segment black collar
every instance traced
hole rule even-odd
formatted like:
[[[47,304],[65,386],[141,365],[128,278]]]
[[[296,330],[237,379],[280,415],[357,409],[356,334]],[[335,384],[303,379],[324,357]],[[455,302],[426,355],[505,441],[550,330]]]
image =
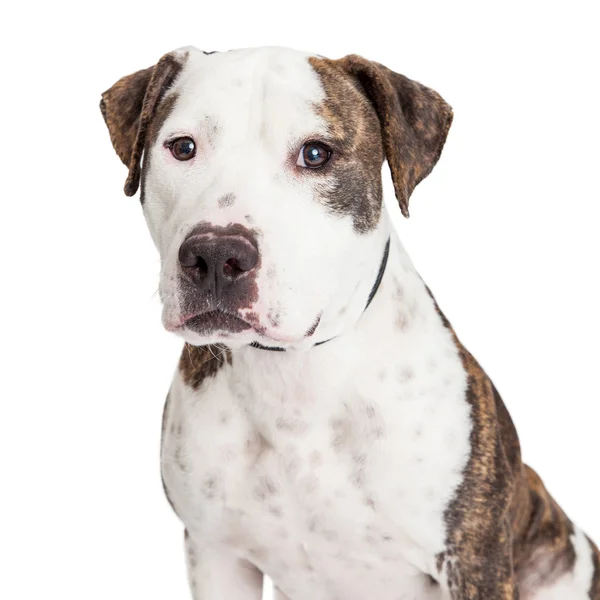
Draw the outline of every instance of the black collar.
[[[364,313],[371,303],[379,288],[384,275],[389,256],[390,240],[388,237],[378,273],[375,281],[370,293],[365,307],[362,313]],[[252,342],[250,346],[257,349],[281,352],[287,351],[286,349],[281,347],[275,347],[265,346],[257,342]],[[336,338],[330,338],[316,343],[312,347],[321,345]]]

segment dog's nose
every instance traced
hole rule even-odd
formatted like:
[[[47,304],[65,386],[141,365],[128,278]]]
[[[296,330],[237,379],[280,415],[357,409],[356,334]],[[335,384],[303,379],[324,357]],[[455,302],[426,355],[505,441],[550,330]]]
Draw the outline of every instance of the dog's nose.
[[[258,251],[256,245],[246,237],[239,235],[212,233],[191,234],[182,244],[179,250],[179,262],[184,271],[201,290],[215,293],[218,297],[225,288],[235,284],[237,280],[254,269],[258,262]]]

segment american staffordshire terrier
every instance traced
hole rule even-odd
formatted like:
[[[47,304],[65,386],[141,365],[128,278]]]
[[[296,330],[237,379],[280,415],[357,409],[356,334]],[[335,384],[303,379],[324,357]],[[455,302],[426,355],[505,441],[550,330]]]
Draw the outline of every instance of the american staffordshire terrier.
[[[166,403],[162,431],[162,475],[168,499],[184,525],[190,586],[195,600],[259,600],[264,573],[274,580],[278,600],[600,600],[600,554],[590,539],[565,516],[533,470],[522,462],[515,427],[493,383],[460,341],[402,247],[382,202],[381,167],[387,159],[401,212],[408,217],[410,193],[437,163],[452,120],[452,108],[434,91],[375,62],[353,55],[337,60],[275,47],[214,53],[186,48],[164,55],[156,65],[122,78],[102,95],[101,107],[115,151],[129,170],[124,192],[131,197],[139,188],[143,211],[161,258],[160,292],[165,327],[183,338],[185,345]]]

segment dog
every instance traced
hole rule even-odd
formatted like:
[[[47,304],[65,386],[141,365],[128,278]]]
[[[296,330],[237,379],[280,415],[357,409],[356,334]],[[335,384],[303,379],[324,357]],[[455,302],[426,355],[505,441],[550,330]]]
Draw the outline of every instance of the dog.
[[[592,541],[566,517],[533,470],[522,462],[516,430],[494,384],[462,344],[403,249],[382,203],[381,167],[387,159],[401,212],[408,217],[411,192],[437,163],[452,121],[452,109],[436,92],[377,63],[355,55],[336,60],[276,47],[210,53],[188,47],[166,54],[153,66],[122,78],[102,95],[101,108],[116,153],[128,168],[125,194],[140,192],[142,208],[162,263],[159,288],[165,328],[183,338],[185,345],[166,402],[162,428],[161,468],[167,499],[183,523],[190,586],[195,600],[259,600],[265,573],[273,580],[277,600],[600,600],[600,553]]]

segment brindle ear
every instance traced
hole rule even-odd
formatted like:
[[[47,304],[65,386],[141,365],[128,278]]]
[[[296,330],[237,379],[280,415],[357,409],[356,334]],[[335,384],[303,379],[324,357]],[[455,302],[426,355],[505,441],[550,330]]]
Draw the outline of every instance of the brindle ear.
[[[170,53],[163,56],[155,66],[121,78],[110,89],[103,93],[100,108],[108,129],[113,146],[120,159],[130,170],[124,187],[125,195],[133,196],[139,188],[141,163],[148,127],[162,98],[181,70],[187,54]]]
[[[404,217],[409,217],[408,205],[410,196],[417,184],[429,174],[437,162],[445,142],[453,117],[452,109],[436,92],[402,75],[396,73],[378,63],[370,61],[356,55],[349,55],[339,60],[342,67],[350,74],[356,78],[375,107],[382,125],[383,144],[390,169],[397,199]]]

